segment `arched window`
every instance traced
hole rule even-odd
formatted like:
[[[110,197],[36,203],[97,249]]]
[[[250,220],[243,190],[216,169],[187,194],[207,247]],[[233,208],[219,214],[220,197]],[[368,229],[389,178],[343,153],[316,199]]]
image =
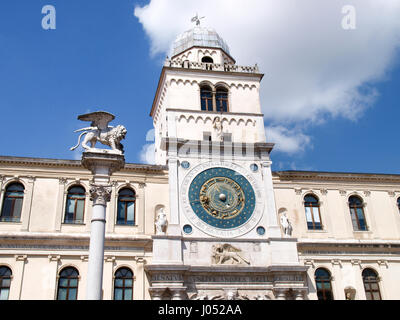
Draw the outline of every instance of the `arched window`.
[[[9,296],[10,287],[11,283],[11,279],[12,273],[10,268],[4,266],[0,266],[0,300],[8,300]]]
[[[64,223],[69,224],[80,224],[84,222],[85,201],[86,195],[85,189],[81,186],[72,186],[68,191],[67,198],[65,214]]]
[[[331,276],[329,271],[323,268],[318,268],[315,272],[315,277],[317,292],[318,300],[333,300],[333,296],[331,282]]]
[[[78,271],[75,268],[71,267],[67,267],[62,270],[59,275],[58,283],[58,287],[57,300],[77,300],[78,283],[79,275]]]
[[[125,189],[120,190],[118,196],[118,201],[117,224],[120,225],[134,225],[135,223],[135,199],[136,201],[135,193],[134,191],[128,188],[123,188]]]
[[[18,222],[20,221],[23,202],[24,194],[24,186],[20,183],[13,183],[8,185],[5,191],[3,204],[0,219],[0,221],[13,222]]]
[[[362,199],[356,196],[351,196],[349,199],[349,206],[353,227],[354,231],[367,231],[367,227],[364,212]]]
[[[132,300],[133,298],[133,274],[131,270],[127,268],[120,268],[115,272],[114,283],[114,300]]]
[[[318,198],[313,195],[308,195],[304,196],[304,201],[305,211],[307,223],[307,228],[310,230],[322,230],[322,225],[320,213],[320,206]]]
[[[216,91],[214,91],[209,85],[203,84],[205,85],[201,85],[200,90],[201,106],[201,110],[205,111],[224,112],[228,112],[229,108],[228,97],[228,89],[222,86],[217,86]]]
[[[212,58],[208,56],[204,56],[202,59],[202,62],[205,63],[213,63],[213,59]]]
[[[221,87],[217,87],[216,92],[216,111],[219,112],[228,112],[228,90],[225,88]]]
[[[213,104],[212,91],[210,87],[208,86],[202,86],[200,90],[201,92],[201,110],[206,111],[213,111]]]
[[[381,300],[381,296],[379,288],[378,279],[378,274],[373,270],[369,268],[363,270],[362,275],[365,291],[366,296],[367,300]]]

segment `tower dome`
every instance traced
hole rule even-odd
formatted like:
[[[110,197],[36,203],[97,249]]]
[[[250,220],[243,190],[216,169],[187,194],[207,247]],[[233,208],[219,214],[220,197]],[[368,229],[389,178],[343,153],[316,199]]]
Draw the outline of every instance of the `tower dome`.
[[[173,45],[173,49],[172,56],[175,56],[185,51],[190,48],[195,47],[205,47],[222,49],[226,54],[230,55],[229,48],[225,41],[221,38],[215,30],[198,25],[183,33],[177,37]]]

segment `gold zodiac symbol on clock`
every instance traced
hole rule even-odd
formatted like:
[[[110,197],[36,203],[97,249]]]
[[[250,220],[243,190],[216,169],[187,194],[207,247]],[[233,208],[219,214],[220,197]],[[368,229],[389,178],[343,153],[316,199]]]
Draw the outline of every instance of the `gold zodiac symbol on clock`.
[[[235,217],[243,210],[245,202],[245,197],[242,188],[232,179],[225,177],[213,177],[204,183],[200,189],[199,201],[207,213],[216,218],[221,219],[230,219]]]

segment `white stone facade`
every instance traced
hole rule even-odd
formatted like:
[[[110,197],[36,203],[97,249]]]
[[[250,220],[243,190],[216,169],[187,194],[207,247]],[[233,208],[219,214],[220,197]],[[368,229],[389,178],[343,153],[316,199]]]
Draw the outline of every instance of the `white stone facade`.
[[[156,165],[126,164],[123,169],[113,174],[109,182],[111,194],[106,211],[102,300],[118,299],[120,286],[115,280],[118,271],[124,268],[132,273],[131,284],[125,287],[135,300],[171,300],[192,299],[207,300],[230,299],[242,300],[305,299],[331,298],[336,299],[400,299],[398,275],[400,271],[400,175],[284,171],[272,172],[270,154],[274,145],[266,142],[259,92],[262,76],[257,67],[237,66],[222,40],[214,46],[195,46],[186,48],[165,61],[151,111],[155,130]],[[93,176],[79,161],[0,157],[0,277],[10,283],[10,287],[1,290],[0,295],[12,300],[37,299],[50,300],[59,298],[61,273],[69,267],[77,271],[77,285],[68,289],[78,299],[86,299],[91,221],[94,214],[89,194]],[[231,228],[219,228],[199,218],[190,205],[189,188],[197,175],[211,168],[230,169],[244,177],[254,192],[254,209],[246,222]],[[15,182],[24,190],[19,195],[23,205],[14,220],[7,219],[5,203],[14,203],[7,190]],[[78,197],[83,220],[72,224],[65,219],[67,210],[76,210],[78,200],[71,200],[71,187],[80,186],[85,192]],[[120,195],[127,188],[134,194],[134,217],[130,216]],[[215,110],[217,88],[226,90],[227,111]],[[205,85],[210,89],[210,101],[214,106],[214,110],[202,110],[201,88]],[[330,275],[322,280],[327,289],[318,292],[316,276],[320,270]],[[375,282],[366,282],[362,275],[367,271],[376,273]],[[362,204],[354,210],[350,203],[355,195]],[[317,200],[313,208],[306,199],[311,196]],[[1,274],[7,268],[11,273],[6,280]],[[119,220],[125,212],[124,223]]]

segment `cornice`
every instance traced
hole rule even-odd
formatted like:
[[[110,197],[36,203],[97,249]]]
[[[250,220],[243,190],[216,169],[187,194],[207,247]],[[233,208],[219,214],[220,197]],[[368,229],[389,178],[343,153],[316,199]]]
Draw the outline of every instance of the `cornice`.
[[[0,156],[0,167],[2,164],[7,165],[11,165],[20,167],[29,166],[41,167],[54,168],[70,168],[81,169],[86,170],[82,165],[80,160],[51,159],[45,158],[16,157],[12,156]],[[168,170],[167,166],[156,165],[127,163],[121,172],[150,172],[161,173]]]
[[[389,174],[369,173],[329,172],[307,171],[274,171],[273,174],[274,177],[278,177],[280,181],[325,181],[341,181],[364,182],[389,182],[400,183],[400,174]]]

